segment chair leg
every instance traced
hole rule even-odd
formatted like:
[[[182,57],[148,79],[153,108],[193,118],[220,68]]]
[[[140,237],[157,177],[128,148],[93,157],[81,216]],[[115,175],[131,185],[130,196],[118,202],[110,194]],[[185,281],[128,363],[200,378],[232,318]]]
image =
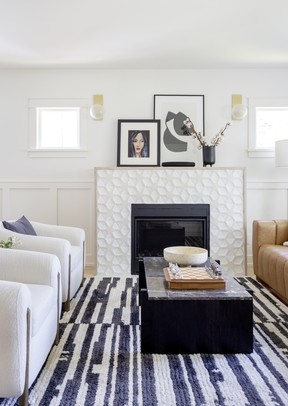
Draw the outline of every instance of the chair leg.
[[[59,307],[60,301],[60,275],[58,272],[57,285],[57,316],[56,314],[57,320],[57,327],[56,336],[54,342],[55,345],[58,345],[59,341],[59,325],[60,309],[60,305]]]
[[[65,303],[64,304],[64,309],[65,311],[69,311],[70,309],[70,292],[71,276],[71,253],[69,256],[68,273],[68,286],[67,299]]]
[[[82,279],[80,287],[83,287],[85,278],[85,241],[83,241],[83,268]]]
[[[66,311],[70,311],[70,301],[68,298],[67,300],[64,304],[64,310]]]
[[[28,406],[28,391],[26,391],[26,387],[23,393],[19,398],[19,406]]]
[[[26,342],[26,363],[25,378],[24,389],[23,393],[19,398],[19,406],[28,406],[29,385],[29,369],[30,349],[30,322],[31,324],[30,317],[30,309],[28,309],[27,312],[27,330],[26,335],[27,333]]]

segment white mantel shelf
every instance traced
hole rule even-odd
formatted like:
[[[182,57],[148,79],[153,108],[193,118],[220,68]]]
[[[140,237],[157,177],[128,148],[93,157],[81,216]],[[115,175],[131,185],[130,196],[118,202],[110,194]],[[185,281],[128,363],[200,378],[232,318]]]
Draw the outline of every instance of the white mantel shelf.
[[[131,240],[131,203],[159,204],[168,203],[174,204],[185,203],[210,203],[210,251],[212,257],[220,260],[223,268],[233,275],[238,276],[246,274],[246,253],[245,206],[246,174],[244,168],[226,168],[208,167],[204,168],[182,167],[119,167],[115,168],[95,168],[96,218],[96,270],[97,274],[109,276],[130,276]]]

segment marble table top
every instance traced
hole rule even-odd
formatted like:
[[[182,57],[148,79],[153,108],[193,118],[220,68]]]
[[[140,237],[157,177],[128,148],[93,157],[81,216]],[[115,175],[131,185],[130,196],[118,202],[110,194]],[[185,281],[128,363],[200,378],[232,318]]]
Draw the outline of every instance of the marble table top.
[[[222,290],[178,290],[173,290],[169,289],[165,280],[163,269],[168,266],[168,264],[163,257],[144,257],[143,259],[144,263],[147,287],[147,291],[149,300],[206,300],[231,300],[235,299],[252,300],[252,295],[230,275],[221,268],[222,272],[222,276],[226,282],[226,287]],[[209,265],[216,262],[212,259],[208,258],[207,262],[201,266]]]

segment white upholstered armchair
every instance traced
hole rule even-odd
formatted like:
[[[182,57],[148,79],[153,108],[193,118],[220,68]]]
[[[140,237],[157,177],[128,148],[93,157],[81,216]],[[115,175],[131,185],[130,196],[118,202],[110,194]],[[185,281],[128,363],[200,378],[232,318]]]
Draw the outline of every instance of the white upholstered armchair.
[[[20,397],[20,405],[28,405],[28,391],[41,369],[54,343],[58,343],[58,333],[61,303],[61,295],[60,262],[55,255],[10,249],[0,249],[0,375],[0,398]]]
[[[31,221],[30,222],[37,235],[20,234],[4,228],[2,222],[0,222],[0,240],[6,240],[10,237],[17,237],[21,240],[21,244],[14,248],[19,249],[50,253],[55,255],[59,258],[61,265],[62,302],[65,303],[65,309],[67,312],[70,308],[70,301],[76,293],[82,283],[84,278],[85,258],[85,233],[83,229],[75,227],[52,225]]]

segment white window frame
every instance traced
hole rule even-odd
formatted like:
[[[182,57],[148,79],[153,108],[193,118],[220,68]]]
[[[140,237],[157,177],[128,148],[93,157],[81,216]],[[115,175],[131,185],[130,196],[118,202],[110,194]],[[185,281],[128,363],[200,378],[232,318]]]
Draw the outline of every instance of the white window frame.
[[[29,121],[29,138],[28,142],[29,144],[28,151],[29,157],[85,157],[88,155],[87,144],[87,113],[88,99],[30,99],[28,99]],[[80,108],[80,129],[79,148],[39,148],[37,140],[37,108],[61,108],[76,107]]]
[[[249,98],[249,118],[248,139],[249,137],[248,144],[248,156],[253,158],[254,157],[275,157],[275,149],[268,148],[264,149],[257,148],[256,137],[256,109],[260,107],[267,108],[271,107],[271,108],[283,107],[288,108],[288,99],[284,98]]]

